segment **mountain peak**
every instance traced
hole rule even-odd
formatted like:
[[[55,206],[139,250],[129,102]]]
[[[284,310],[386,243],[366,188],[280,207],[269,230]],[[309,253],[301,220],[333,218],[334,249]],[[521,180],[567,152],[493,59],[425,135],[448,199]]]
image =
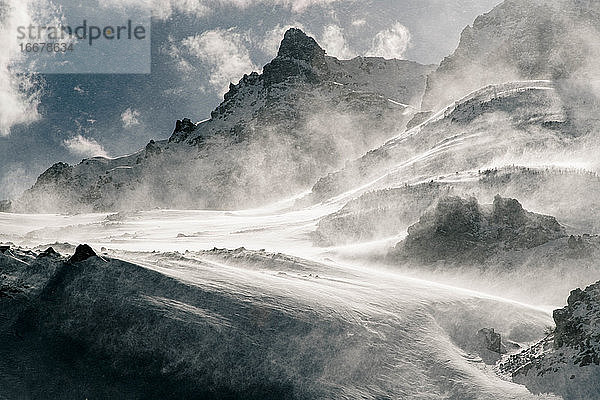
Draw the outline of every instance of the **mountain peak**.
[[[263,77],[266,84],[269,85],[282,82],[290,78],[298,78],[305,81],[314,83],[319,81],[319,78],[327,74],[326,52],[317,43],[314,39],[306,35],[302,30],[295,28],[291,28],[285,34],[280,46],[277,57],[263,68]]]
[[[280,46],[277,57],[287,58],[311,62],[313,59],[323,57],[325,56],[325,52],[312,37],[307,36],[303,31],[297,28],[290,28],[285,34]]]

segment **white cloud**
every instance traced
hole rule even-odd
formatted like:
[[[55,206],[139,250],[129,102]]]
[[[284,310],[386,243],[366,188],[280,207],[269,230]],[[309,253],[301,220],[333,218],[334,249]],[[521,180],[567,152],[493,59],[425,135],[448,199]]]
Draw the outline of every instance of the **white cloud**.
[[[350,59],[357,56],[356,52],[350,49],[343,34],[342,28],[336,25],[330,25],[325,27],[322,39],[320,44],[324,47],[328,54],[340,59]]]
[[[140,124],[139,119],[140,116],[140,112],[134,109],[130,108],[128,108],[121,114],[121,118],[123,125],[125,128],[129,128]]]
[[[300,13],[313,6],[323,6],[338,2],[350,0],[155,0],[153,6],[153,16],[163,19],[169,18],[175,12],[182,12],[188,14],[193,14],[199,16],[205,16],[211,13],[215,8],[220,7],[231,6],[242,9],[260,4],[275,6],[280,6],[288,8],[293,12]],[[126,0],[133,2],[142,2],[145,0]]]
[[[39,102],[40,92],[35,80],[29,76],[17,74],[15,70],[15,66],[22,56],[19,47],[16,31],[18,26],[27,26],[33,22],[33,15],[35,11],[43,6],[43,2],[35,2],[31,0],[5,0],[0,11],[0,59],[0,136],[7,136],[14,125],[24,123],[30,123],[40,118],[37,109]]]
[[[367,21],[364,19],[356,19],[352,21],[352,25],[356,27],[361,27],[365,25]]]
[[[395,58],[399,59],[403,58],[404,54],[410,45],[411,36],[409,30],[405,26],[398,22],[390,28],[377,33],[373,40],[372,46],[367,55],[370,56],[376,56],[391,59]]]
[[[92,157],[97,156],[108,157],[107,153],[104,149],[95,139],[91,138],[86,138],[79,134],[71,138],[63,141],[63,145],[73,154],[78,156],[87,157]]]
[[[200,61],[203,67],[208,67],[210,74],[209,81],[212,87],[222,94],[227,92],[229,83],[238,81],[244,75],[242,74],[260,70],[251,60],[248,48],[245,43],[243,36],[237,32],[233,28],[227,30],[219,29],[207,31],[199,35],[191,36],[182,41],[182,45],[191,56]]]

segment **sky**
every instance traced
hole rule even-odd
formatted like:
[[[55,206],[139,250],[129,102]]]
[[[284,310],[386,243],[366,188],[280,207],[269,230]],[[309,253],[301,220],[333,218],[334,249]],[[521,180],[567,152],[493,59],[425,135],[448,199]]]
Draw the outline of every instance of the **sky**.
[[[53,13],[42,0],[0,0],[0,39],[5,45],[0,50],[0,198],[14,198],[33,183],[38,175],[55,162],[79,163],[83,158],[98,155],[113,157],[134,152],[151,140],[170,137],[176,120],[186,117],[198,121],[206,119],[221,100],[230,82],[236,82],[246,73],[258,71],[274,57],[284,33],[289,27],[299,27],[316,39],[329,55],[349,59],[360,55],[405,59],[435,65],[456,48],[461,31],[479,15],[492,9],[499,0],[320,0],[157,0],[153,3],[143,0],[86,0],[84,5],[98,14],[116,15],[106,7],[148,8],[152,12],[151,41],[151,74],[58,74],[32,75],[19,73],[16,28]],[[79,0],[62,0],[63,9],[71,7]]]

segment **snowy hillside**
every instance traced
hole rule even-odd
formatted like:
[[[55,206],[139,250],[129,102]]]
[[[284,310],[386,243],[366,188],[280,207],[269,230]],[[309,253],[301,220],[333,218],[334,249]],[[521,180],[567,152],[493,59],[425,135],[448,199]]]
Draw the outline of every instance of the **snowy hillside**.
[[[200,395],[204,398],[265,399],[295,398],[304,399],[407,397],[418,399],[434,399],[449,395],[460,398],[535,399],[525,388],[500,379],[470,351],[479,329],[493,325],[505,338],[516,342],[531,341],[541,336],[549,315],[539,309],[473,292],[409,279],[376,270],[348,269],[265,252],[215,250],[198,253],[120,253],[129,263],[108,256],[96,257],[79,248],[71,260],[53,252],[33,252],[13,247],[0,253],[0,265],[3,271],[0,305],[2,310],[0,351],[3,357],[1,380],[4,394],[10,398],[19,397],[25,386],[32,397],[57,398],[67,397],[180,398]]]
[[[600,282],[600,250],[600,177],[598,124],[597,47],[594,40],[600,15],[596,2],[589,0],[507,0],[466,28],[456,52],[437,66],[371,57],[337,60],[300,29],[288,29],[272,62],[232,84],[207,121],[177,120],[171,137],[151,141],[137,153],[114,158],[93,156],[76,165],[56,163],[20,198],[0,205],[0,398],[242,399],[597,400],[600,387]]]
[[[566,112],[566,105],[557,92],[553,83],[548,81],[526,81],[487,86],[474,92],[430,117],[423,123],[402,133],[378,148],[347,164],[344,168],[321,179],[314,185],[307,201],[321,201],[338,195],[357,194],[369,190],[424,181],[459,172],[501,167],[507,164],[527,165],[537,161],[551,163],[564,157],[564,152],[573,151],[580,146],[580,133],[571,122]]]

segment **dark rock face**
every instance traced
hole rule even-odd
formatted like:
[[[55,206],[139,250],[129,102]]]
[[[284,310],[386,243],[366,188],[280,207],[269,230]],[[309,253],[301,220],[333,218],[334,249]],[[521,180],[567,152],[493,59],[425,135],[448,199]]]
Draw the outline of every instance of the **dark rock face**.
[[[580,351],[579,356],[573,361],[580,366],[586,366],[591,364],[600,365],[600,330],[597,325],[600,317],[600,282],[588,287],[584,290],[578,289],[573,290],[568,298],[566,307],[554,311],[553,316],[556,326],[554,334],[554,344],[555,348],[569,347]]]
[[[416,224],[408,228],[408,237],[397,245],[392,255],[424,262],[435,262],[441,260],[462,262],[466,263],[481,262],[497,252],[532,248],[565,236],[564,228],[554,218],[525,211],[516,199],[506,199],[496,196],[492,208],[480,206],[475,198],[465,199],[457,197],[446,197],[441,199],[433,210],[425,213]]]
[[[501,336],[500,334],[495,332],[493,328],[481,328],[477,333],[478,345],[483,348],[492,352],[501,354],[506,352],[506,350],[502,343]]]
[[[184,118],[184,119],[176,121],[176,126],[174,131],[173,134],[180,133],[178,132],[190,133],[194,131],[196,127],[196,126],[190,119],[186,118]]]
[[[0,245],[0,253],[4,254],[6,252],[11,249],[9,245]]]
[[[67,180],[72,176],[73,167],[66,163],[60,162],[52,166],[41,175],[37,180],[36,185],[46,185],[57,184]]]
[[[79,262],[84,261],[92,257],[96,257],[97,255],[94,251],[90,246],[86,244],[82,244],[82,245],[77,246],[75,253],[69,258],[68,262],[71,263],[75,263]]]
[[[37,257],[39,258],[48,257],[60,257],[60,254],[55,251],[53,247],[49,247],[38,255]]]
[[[520,353],[511,356],[498,365],[501,371],[511,373],[515,382],[523,384],[534,393],[556,393],[566,399],[589,400],[596,400],[600,391],[600,325],[600,281],[583,290],[577,289],[572,291],[564,308],[555,310],[553,316],[556,326],[555,330],[542,340]]]
[[[154,140],[151,140],[146,146],[145,150],[146,156],[146,157],[162,153],[162,149],[158,146]],[[178,124],[179,126],[181,121],[177,120]],[[177,133],[177,129],[176,127],[176,131]]]
[[[327,67],[325,55],[326,53],[317,43],[313,38],[309,37],[299,29],[292,28],[286,32],[283,40],[280,46],[277,57],[270,63],[266,65],[263,70],[263,77],[266,85],[269,86],[273,84],[280,83],[291,78],[295,78],[314,83],[318,80],[320,76],[325,75],[327,71]]]

